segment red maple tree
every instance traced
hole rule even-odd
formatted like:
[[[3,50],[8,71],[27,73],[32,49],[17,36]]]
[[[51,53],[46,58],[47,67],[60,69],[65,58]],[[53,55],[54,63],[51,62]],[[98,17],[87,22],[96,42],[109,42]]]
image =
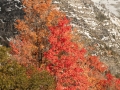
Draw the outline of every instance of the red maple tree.
[[[44,56],[48,59],[49,63],[47,68],[52,74],[56,76],[57,81],[57,85],[56,90],[76,90],[78,89],[83,90],[87,90],[87,89],[89,85],[87,78],[87,77],[84,72],[82,68],[81,68],[77,62],[79,60],[84,60],[85,49],[83,49],[79,50],[77,44],[73,43],[71,40],[71,33],[70,35],[71,30],[71,26],[69,24],[69,20],[66,18],[62,18],[64,19],[60,19],[59,24],[53,27],[49,27],[51,33],[49,37],[48,36],[51,47],[48,51],[44,53]]]
[[[61,19],[60,18],[58,25],[50,27],[49,26],[50,33],[49,37],[48,37],[50,45],[50,49],[46,52],[45,51],[44,55],[47,59],[48,60],[47,69],[50,73],[56,76],[57,85],[56,90],[105,90],[109,89],[116,90],[120,90],[119,84],[119,79],[117,79],[109,73],[104,74],[106,73],[104,72],[108,72],[108,69],[106,65],[99,61],[98,57],[96,56],[89,56],[85,57],[86,50],[84,48],[80,49],[79,49],[78,45],[74,42],[72,42],[72,39],[70,22],[66,17]],[[114,81],[115,84],[111,83]]]

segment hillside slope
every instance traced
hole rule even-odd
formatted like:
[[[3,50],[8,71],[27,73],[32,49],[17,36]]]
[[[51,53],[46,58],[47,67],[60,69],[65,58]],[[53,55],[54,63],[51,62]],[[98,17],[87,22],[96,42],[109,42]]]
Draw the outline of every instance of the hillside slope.
[[[120,18],[120,0],[91,0],[94,2],[99,6],[100,5],[105,5],[108,10],[112,13],[116,15],[116,16]]]
[[[90,0],[68,0],[70,1],[62,0],[55,0],[54,2],[56,5],[57,3],[61,10],[63,10],[68,16],[68,17],[72,18],[72,25],[78,28],[79,32],[82,37],[83,41],[85,41],[86,47],[91,46],[93,46],[95,49],[89,53],[93,55],[97,55],[101,57],[99,58],[108,65],[112,73],[116,74],[120,73],[120,37],[120,21],[115,15],[111,13],[106,9],[104,5],[103,6],[101,5],[98,7],[95,3]]]
[[[80,35],[81,41],[84,41],[84,43],[89,52],[88,54],[97,55],[99,56],[101,61],[105,62],[109,67],[112,73],[115,74],[120,74],[120,32],[120,20],[113,14],[109,12],[105,6],[106,5],[101,4],[99,5],[90,0],[68,0],[70,1],[64,0],[53,0],[53,3],[57,4],[59,8],[57,9],[60,9],[66,13],[68,17],[72,19],[71,25],[74,27],[77,27]],[[9,38],[15,34],[17,33],[13,26],[14,21],[18,18],[19,18],[23,19],[23,15],[24,15],[23,11],[20,9],[22,8],[21,4],[19,0],[12,0],[6,1],[8,0],[2,0],[5,2],[1,2],[0,0],[1,9],[2,9],[0,12],[0,43],[6,45],[7,42],[8,44],[7,38]],[[88,47],[94,47],[94,49],[93,50],[89,50],[90,48]]]

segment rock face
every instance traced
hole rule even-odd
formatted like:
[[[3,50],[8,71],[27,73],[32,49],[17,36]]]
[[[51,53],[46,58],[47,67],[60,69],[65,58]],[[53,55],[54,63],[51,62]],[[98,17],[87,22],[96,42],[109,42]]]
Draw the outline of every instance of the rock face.
[[[21,8],[22,8],[22,5],[20,1],[18,0],[0,0],[0,44],[2,44],[8,46],[9,46],[8,43],[8,38],[10,38],[10,37],[15,35],[17,33],[14,27],[14,25],[13,25],[15,20],[19,18],[19,19],[23,19],[24,12],[23,12]]]
[[[95,2],[98,6],[104,4],[109,11],[114,14],[118,17],[120,18],[120,0],[93,0],[91,1]]]
[[[84,41],[86,47],[89,51],[89,54],[95,55],[99,56],[101,61],[102,61],[108,65],[110,69],[113,74],[119,74],[120,72],[120,33],[120,21],[115,15],[110,13],[105,7],[105,5],[99,5],[99,7],[93,2],[90,0],[53,0],[53,3],[57,4],[59,8],[57,9],[60,9],[66,13],[68,17],[72,18],[72,20],[71,25],[77,27],[80,35],[81,40]],[[24,14],[18,6],[13,5],[17,10],[13,11],[13,9],[3,12],[5,13],[0,13],[0,27],[4,30],[0,29],[0,33],[3,32],[0,36],[0,40],[2,40],[3,36],[6,38],[6,36],[9,38],[9,37],[14,35],[15,32],[13,28],[5,29],[6,22],[3,22],[4,18],[6,18],[7,21],[8,16],[5,17],[6,13],[10,13],[9,14],[16,12],[17,13],[19,12],[19,14],[14,14],[13,16],[15,16],[14,19],[10,19],[10,20],[14,20],[8,23],[9,26],[16,18],[22,18],[22,17]],[[90,51],[88,47],[92,47],[95,49],[91,51]],[[9,0],[9,2],[14,2],[17,0]],[[7,32],[12,33],[9,35],[7,36],[6,34]],[[10,5],[12,5],[11,3]],[[13,24],[12,25],[13,27]]]

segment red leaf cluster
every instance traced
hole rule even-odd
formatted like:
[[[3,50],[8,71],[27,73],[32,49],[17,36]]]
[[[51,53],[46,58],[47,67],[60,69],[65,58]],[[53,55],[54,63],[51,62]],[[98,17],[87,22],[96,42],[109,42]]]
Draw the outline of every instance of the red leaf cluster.
[[[77,63],[78,60],[84,60],[84,55],[86,51],[85,49],[79,50],[77,44],[73,43],[71,40],[71,36],[70,34],[71,30],[71,26],[69,24],[69,20],[66,18],[64,18],[60,20],[57,26],[51,27],[49,27],[51,33],[49,37],[49,41],[51,45],[51,47],[48,51],[44,53],[45,56],[49,61],[50,62],[47,68],[50,72],[56,76],[57,81],[57,85],[56,90],[87,90],[89,85],[86,75],[85,75],[83,70]]]
[[[50,31],[50,34],[48,38],[49,38],[50,48],[47,52],[44,53],[44,55],[47,59],[49,62],[47,66],[47,70],[52,74],[56,76],[57,86],[56,85],[56,90],[109,90],[120,90],[120,85],[119,87],[120,82],[118,78],[117,80],[115,77],[108,73],[104,73],[108,71],[107,66],[101,62],[99,60],[97,56],[95,56],[85,57],[86,50],[84,48],[80,50],[79,49],[78,45],[76,43],[72,42],[71,33],[70,35],[71,30],[71,26],[69,24],[69,20],[66,18],[62,18],[64,19],[60,19],[58,25],[51,27],[49,27]]]

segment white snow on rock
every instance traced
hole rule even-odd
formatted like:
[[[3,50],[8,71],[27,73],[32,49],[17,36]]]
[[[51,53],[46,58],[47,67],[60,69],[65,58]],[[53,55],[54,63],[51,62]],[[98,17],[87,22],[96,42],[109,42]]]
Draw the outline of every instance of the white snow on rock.
[[[110,20],[115,24],[118,26],[120,26],[120,19],[116,18],[118,17],[112,16],[110,14]]]
[[[100,4],[104,4],[108,10],[112,13],[113,13],[117,16],[119,16],[119,12],[118,14],[117,10],[120,9],[120,6],[118,6],[118,3],[120,3],[120,0],[90,0],[92,1],[96,4],[98,4],[99,6],[97,7],[101,7],[100,6]],[[117,7],[114,6],[117,5]]]
[[[86,34],[88,38],[91,39],[92,39],[92,38],[89,33],[90,32],[84,32],[85,36]]]

